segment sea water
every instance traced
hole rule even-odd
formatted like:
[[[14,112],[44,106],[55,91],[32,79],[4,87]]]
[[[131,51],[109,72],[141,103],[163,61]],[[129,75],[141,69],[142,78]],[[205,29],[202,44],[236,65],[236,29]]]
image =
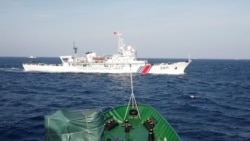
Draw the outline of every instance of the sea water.
[[[167,119],[167,120],[178,133],[183,141],[221,141],[219,140],[241,141],[250,140],[250,60],[202,60],[196,59],[187,67],[185,75],[160,75],[146,74],[148,75],[137,74],[133,74],[134,93],[138,103],[148,104],[152,106]],[[128,103],[129,98],[131,91],[129,74],[94,74],[72,73],[50,73],[24,72],[21,64],[30,60],[27,58],[1,57],[0,60],[0,141],[44,141],[44,116],[54,113],[55,111],[63,108],[78,109],[98,108],[105,109],[119,105],[124,105]],[[37,61],[47,63],[59,63],[59,58],[35,58]],[[149,62],[154,63],[173,61],[180,61],[169,59],[149,59]]]

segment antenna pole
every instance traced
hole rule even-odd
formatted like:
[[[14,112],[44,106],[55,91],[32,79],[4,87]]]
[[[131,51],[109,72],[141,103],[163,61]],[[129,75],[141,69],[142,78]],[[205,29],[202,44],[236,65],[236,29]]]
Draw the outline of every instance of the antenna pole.
[[[118,53],[123,54],[125,45],[123,41],[125,39],[122,38],[122,34],[118,31],[113,33],[116,34],[118,37]]]
[[[73,59],[75,60],[73,60],[75,64],[77,55],[77,49],[79,49],[75,46],[75,42],[73,42],[73,46],[74,54],[74,58]]]

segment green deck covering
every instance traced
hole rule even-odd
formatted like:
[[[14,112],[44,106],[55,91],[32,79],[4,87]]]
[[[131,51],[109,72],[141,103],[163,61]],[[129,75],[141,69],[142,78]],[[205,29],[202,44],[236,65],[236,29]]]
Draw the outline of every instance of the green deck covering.
[[[92,109],[83,111],[74,111],[66,109],[60,110],[53,115],[45,116],[45,141],[148,141],[149,135],[153,135],[153,141],[181,141],[178,135],[168,122],[152,107],[148,105],[138,105],[140,115],[133,115],[133,116],[128,113],[125,118],[125,114],[127,109],[127,105],[123,105],[107,111],[103,114],[101,110],[96,109]],[[154,125],[151,132],[148,124],[144,125],[149,118]],[[129,125],[125,133],[125,124],[125,123],[126,119],[128,122],[126,125]],[[131,109],[130,105],[128,109]]]
[[[102,111],[97,109],[90,109],[82,111],[73,111],[68,109],[64,109],[58,111],[52,115],[46,116],[45,117],[45,141],[100,141],[103,133],[103,125],[104,119]]]

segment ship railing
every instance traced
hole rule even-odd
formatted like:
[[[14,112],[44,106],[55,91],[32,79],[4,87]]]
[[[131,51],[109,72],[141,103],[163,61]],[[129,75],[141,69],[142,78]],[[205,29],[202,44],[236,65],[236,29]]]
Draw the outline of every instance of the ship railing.
[[[25,64],[32,65],[45,66],[45,65],[48,66],[62,66],[62,64],[47,64],[43,63],[31,62],[27,62],[22,64]]]

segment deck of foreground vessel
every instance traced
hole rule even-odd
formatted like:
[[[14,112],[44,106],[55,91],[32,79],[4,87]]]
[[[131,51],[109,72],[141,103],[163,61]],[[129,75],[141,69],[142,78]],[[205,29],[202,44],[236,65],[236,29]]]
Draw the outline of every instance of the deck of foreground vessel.
[[[113,109],[105,113],[105,118],[106,122],[105,125],[109,123],[113,122],[114,126],[110,129],[105,128],[104,134],[105,140],[109,140],[111,141],[119,139],[122,140],[133,140],[137,141],[144,140],[148,140],[152,134],[155,141],[161,140],[176,141],[180,140],[180,137],[178,135],[168,122],[152,107],[148,105],[140,105],[142,104],[138,105],[138,109],[140,113],[140,117],[139,115],[134,116],[129,114],[125,117],[127,106],[120,106]],[[126,123],[125,121],[128,121],[128,131],[125,131]]]

